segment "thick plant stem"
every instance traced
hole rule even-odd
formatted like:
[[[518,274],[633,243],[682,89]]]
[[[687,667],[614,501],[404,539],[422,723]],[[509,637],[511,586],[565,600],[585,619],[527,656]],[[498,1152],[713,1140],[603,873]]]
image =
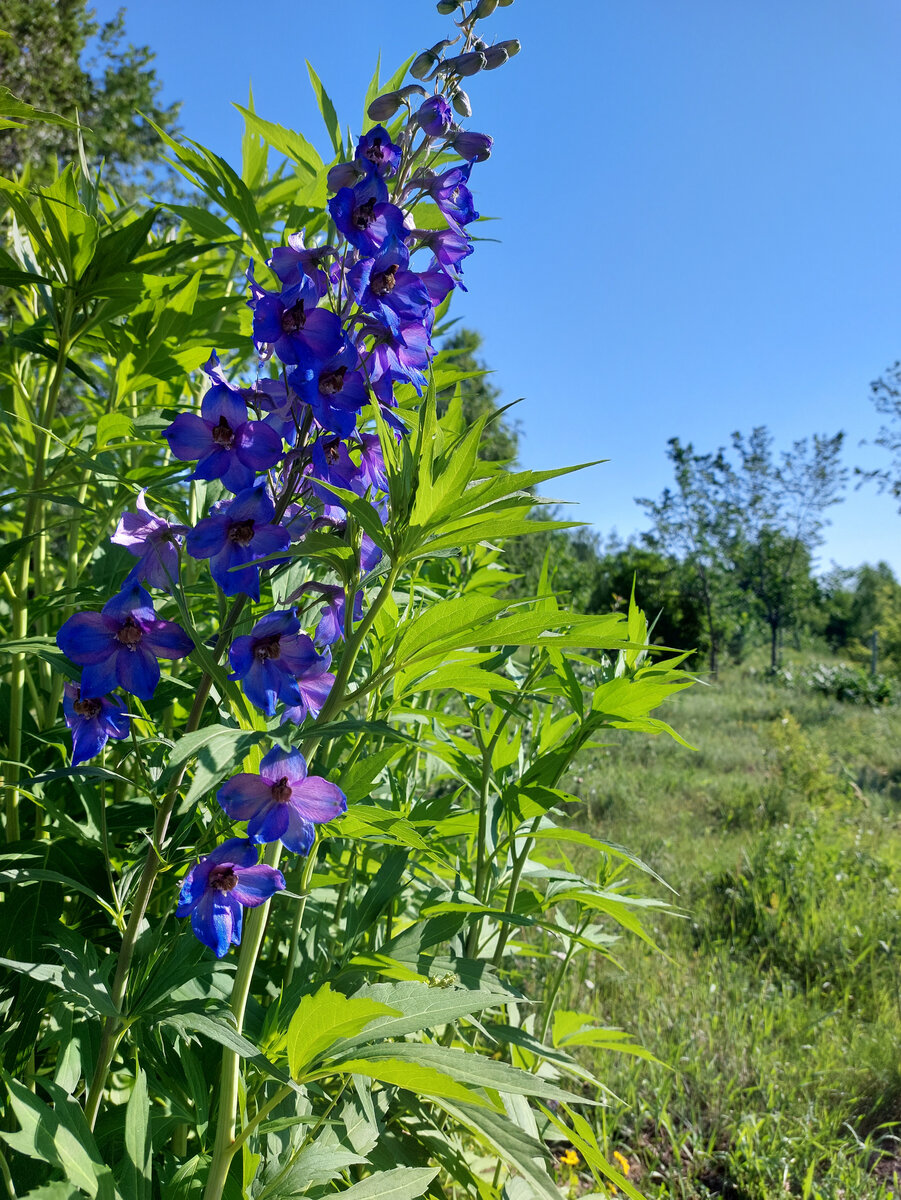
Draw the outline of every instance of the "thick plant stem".
[[[237,1147],[235,1140],[237,1102],[240,1082],[240,1061],[237,1052],[224,1048],[223,1054],[215,1141],[203,1200],[221,1200],[230,1164]],[[392,592],[400,568],[394,566],[356,631],[346,640],[344,652],[329,696],[301,749],[308,757],[319,741],[315,726],[324,724],[339,712],[345,703],[348,683],[359,652],[381,608]],[[263,940],[269,907],[268,901],[248,914],[232,992],[231,1008],[236,1020],[238,1032],[242,1032],[244,1015],[254,971]],[[276,867],[281,851],[281,843],[274,843],[265,853],[264,862]],[[299,902],[300,918],[294,921],[299,936],[308,887],[304,886]],[[346,598],[347,607],[352,607],[354,587]],[[312,874],[312,851],[307,864]],[[307,870],[303,879],[308,883]]]
[[[137,938],[157,878],[163,863],[160,851],[187,767],[186,763],[177,775],[157,812],[153,842],[147,854],[119,955],[111,995],[114,1006],[121,1013]],[[121,1016],[107,1018],[104,1023],[97,1060],[85,1104],[85,1114],[89,1127],[93,1130],[115,1049],[122,1031]],[[184,731],[189,734],[197,729],[213,682],[210,674],[203,675]],[[240,596],[233,605],[214,647],[213,658],[218,662],[245,603],[245,597]]]
[[[31,488],[22,528],[22,537],[29,538],[36,534],[40,540],[45,536],[41,524],[43,504],[40,495],[44,482],[49,435],[46,431],[52,425],[71,343],[71,328],[73,309],[71,298],[68,294],[61,321],[57,357],[37,421],[34,446],[35,457]],[[26,654],[18,653],[13,658],[10,682],[10,709],[8,751],[9,763],[7,777],[9,788],[6,799],[6,838],[8,842],[18,841],[20,835],[18,782],[21,774],[21,758],[26,672]],[[22,549],[12,611],[12,640],[22,640],[28,635],[28,597],[32,552],[36,563],[40,562],[41,549],[25,544]]]

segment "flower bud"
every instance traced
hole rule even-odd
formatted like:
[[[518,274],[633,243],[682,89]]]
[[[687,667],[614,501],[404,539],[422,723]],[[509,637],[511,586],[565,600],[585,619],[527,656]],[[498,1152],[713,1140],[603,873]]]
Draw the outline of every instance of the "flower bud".
[[[471,117],[472,111],[470,101],[466,92],[461,89],[455,92],[452,98],[453,108],[457,113],[465,118]]]
[[[486,62],[486,70],[492,70],[503,65],[508,61],[509,56],[507,50],[499,45],[491,47],[485,54]]]
[[[500,48],[505,50],[510,58],[519,53],[522,45],[518,39],[511,39],[497,43],[495,48]]]
[[[459,0],[438,0],[436,7],[438,12],[443,15],[449,15],[456,11],[460,5]]]
[[[443,137],[449,130],[453,122],[450,106],[445,98],[440,95],[435,95],[426,100],[420,107],[415,115],[415,119],[423,131],[430,137]]]
[[[414,60],[410,67],[410,74],[415,78],[421,80],[427,78],[439,61],[437,56],[426,50],[419,54]]]
[[[354,187],[364,174],[354,163],[338,163],[330,169],[327,176],[327,186],[329,191],[336,192],[345,187]]]
[[[473,16],[477,19],[481,19],[486,18],[492,15],[498,6],[499,0],[480,0],[474,9]]]
[[[511,5],[515,0],[499,0],[499,5],[502,7],[506,7]]]
[[[380,122],[391,118],[400,106],[401,98],[397,92],[390,92],[378,97],[369,105],[367,112],[369,118],[374,121]]]
[[[402,101],[407,101],[412,95],[418,95],[424,97],[428,95],[427,90],[418,84],[408,84],[398,90],[397,95]]]
[[[471,51],[462,54],[446,61],[444,68],[448,71],[464,77],[474,75],[483,69],[486,64],[486,57],[482,52]]]
[[[455,152],[468,161],[480,162],[484,161],[490,156],[494,140],[489,135],[468,131],[461,131],[454,136],[451,144]]]

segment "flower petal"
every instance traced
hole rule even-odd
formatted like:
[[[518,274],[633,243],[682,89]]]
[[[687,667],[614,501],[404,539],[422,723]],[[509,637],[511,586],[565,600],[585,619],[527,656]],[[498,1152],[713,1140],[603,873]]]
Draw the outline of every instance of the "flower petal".
[[[210,427],[201,417],[193,413],[181,413],[163,433],[174,456],[183,461],[197,460],[207,454],[214,446]]]
[[[195,647],[193,641],[179,624],[170,620],[157,619],[144,633],[142,645],[147,647],[157,658],[172,659],[179,659],[191,653]]]
[[[116,683],[126,691],[143,700],[150,700],[160,679],[160,669],[154,654],[142,642],[131,648],[122,647],[116,654]]]
[[[285,888],[285,881],[280,871],[265,864],[239,869],[236,873],[238,877],[238,885],[229,891],[229,896],[235,898],[239,903],[248,907],[255,907],[267,901],[276,892]]]
[[[100,613],[94,612],[76,613],[69,618],[58,631],[56,638],[57,644],[62,651],[71,661],[81,664],[98,664],[106,660],[115,650],[117,645],[113,630]],[[91,695],[103,695],[109,688],[99,693],[87,693]]]
[[[321,777],[309,776],[306,779],[292,786],[292,794],[290,804],[304,819],[316,823],[323,823],[338,817],[346,811],[347,805],[345,794],[335,784]]]
[[[217,799],[224,812],[234,821],[249,821],[260,809],[272,800],[271,788],[259,775],[248,773],[241,773],[226,781],[217,791]]]

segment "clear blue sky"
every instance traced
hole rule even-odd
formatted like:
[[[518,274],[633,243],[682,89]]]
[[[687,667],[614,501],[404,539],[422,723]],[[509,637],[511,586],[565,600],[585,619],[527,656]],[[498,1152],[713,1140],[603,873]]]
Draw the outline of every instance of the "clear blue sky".
[[[847,431],[849,466],[883,463],[882,452],[857,443],[874,437],[879,421],[868,399],[868,383],[901,355],[901,71],[901,5],[893,0],[519,0],[484,23],[493,38],[520,36],[524,51],[503,68],[470,81],[474,115],[468,125],[496,137],[495,155],[473,173],[478,208],[501,219],[485,229],[502,244],[483,243],[467,265],[468,293],[455,302],[455,314],[484,335],[484,354],[507,401],[521,396],[522,460],[532,468],[607,457],[609,463],[558,483],[553,494],[579,503],[575,517],[625,536],[645,524],[633,496],[656,496],[669,481],[665,442],[674,434],[705,450],[727,442],[731,430],[766,423],[782,447],[811,432]],[[258,113],[325,142],[302,60],[310,58],[333,97],[344,123],[359,124],[362,96],[380,49],[386,69],[445,34],[448,24],[429,0],[301,0],[271,7],[233,0],[133,0],[126,4],[128,36],[155,49],[166,100],[183,100],[182,123],[188,135],[238,162],[242,121],[229,102],[244,102],[252,79]],[[901,572],[901,515],[869,486],[835,509],[820,563],[888,560]],[[93,0],[100,18],[113,14],[121,0]]]

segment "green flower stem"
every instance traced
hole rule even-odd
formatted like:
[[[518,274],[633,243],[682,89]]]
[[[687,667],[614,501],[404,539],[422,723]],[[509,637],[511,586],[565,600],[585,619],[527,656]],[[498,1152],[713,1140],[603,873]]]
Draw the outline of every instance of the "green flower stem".
[[[107,1018],[104,1023],[95,1069],[85,1103],[85,1114],[89,1127],[93,1130],[115,1049],[124,1030],[121,1013],[137,938],[158,875],[163,864],[160,852],[187,767],[186,763],[177,775],[157,812],[152,845],[148,850],[130,917],[124,934],[110,998],[120,1016]],[[213,681],[210,673],[205,673],[201,679],[185,729],[188,734],[198,728]],[[212,652],[213,659],[218,663],[246,601],[246,597],[240,595],[234,602]]]
[[[204,1200],[221,1200],[229,1168],[235,1149],[236,1114],[240,1080],[240,1059],[235,1051],[223,1048],[216,1133]],[[308,736],[301,744],[301,752],[308,757],[321,740],[315,729],[329,721],[344,707],[349,679],[361,648],[380,610],[391,594],[400,569],[396,564],[390,571],[378,594],[357,629],[347,641],[330,694]],[[242,1032],[244,1015],[256,964],[263,941],[270,901],[249,912],[244,932],[232,991],[231,1006],[238,1032]],[[278,842],[267,848],[263,862],[277,867],[282,846]],[[304,888],[299,900],[300,916],[295,922],[299,936],[308,887]],[[312,850],[307,864],[313,864]]]
[[[318,833],[304,864],[301,880],[300,898],[297,904],[290,937],[284,977],[283,991],[287,989],[291,982],[293,976],[300,932],[310,890],[310,886],[315,864],[318,841]]]
[[[40,495],[44,482],[48,444],[48,430],[54,419],[60,390],[70,348],[74,339],[71,331],[74,309],[72,293],[67,291],[60,327],[57,358],[48,381],[35,432],[34,465],[31,488],[22,528],[22,537],[29,537],[36,533],[43,539],[41,523],[43,505]],[[8,750],[9,765],[7,779],[9,787],[6,800],[6,837],[8,842],[17,841],[20,836],[18,784],[21,776],[21,757],[26,675],[26,654],[20,653],[13,657],[10,684],[10,712]],[[25,639],[28,631],[28,596],[32,554],[39,570],[41,549],[26,545],[22,550],[12,606],[12,640]]]

